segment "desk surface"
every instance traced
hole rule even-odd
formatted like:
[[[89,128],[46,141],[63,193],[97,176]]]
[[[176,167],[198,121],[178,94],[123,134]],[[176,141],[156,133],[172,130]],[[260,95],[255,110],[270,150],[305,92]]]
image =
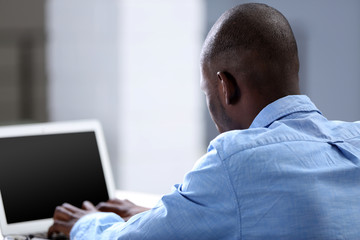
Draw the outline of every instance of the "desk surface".
[[[161,197],[161,195],[154,194],[142,193],[127,191],[117,190],[116,193],[116,197],[120,199],[127,199],[140,206],[151,208],[155,206],[160,199]]]
[[[127,191],[117,190],[115,194],[117,198],[122,199],[127,199],[138,205],[145,207],[151,208],[155,206],[158,201],[160,200],[161,196],[161,195],[152,194],[142,193]],[[3,237],[0,229],[0,240],[3,240]]]

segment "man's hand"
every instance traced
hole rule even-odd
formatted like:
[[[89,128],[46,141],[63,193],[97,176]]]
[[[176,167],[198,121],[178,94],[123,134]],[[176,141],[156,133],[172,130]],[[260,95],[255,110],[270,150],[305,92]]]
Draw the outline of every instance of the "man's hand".
[[[90,213],[97,212],[97,210],[93,204],[88,201],[85,201],[82,206],[82,209],[76,207],[70,204],[66,203],[60,206],[56,207],[53,218],[54,218],[54,221],[53,225],[49,228],[48,232],[48,236],[50,237],[55,233],[62,233],[66,235],[68,237],[73,226],[81,217]]]
[[[104,212],[111,212],[115,213],[121,217],[126,221],[136,214],[149,210],[149,208],[147,208],[136,205],[128,200],[111,199],[108,201],[99,203],[96,207],[97,210]]]

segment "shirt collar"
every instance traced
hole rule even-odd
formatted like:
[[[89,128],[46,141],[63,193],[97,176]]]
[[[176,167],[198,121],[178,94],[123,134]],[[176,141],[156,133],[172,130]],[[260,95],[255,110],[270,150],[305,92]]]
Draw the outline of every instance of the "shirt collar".
[[[305,112],[316,111],[322,114],[306,95],[290,95],[279,99],[273,102],[268,105],[259,113],[251,124],[250,128],[267,127],[275,121],[287,115],[297,112]]]

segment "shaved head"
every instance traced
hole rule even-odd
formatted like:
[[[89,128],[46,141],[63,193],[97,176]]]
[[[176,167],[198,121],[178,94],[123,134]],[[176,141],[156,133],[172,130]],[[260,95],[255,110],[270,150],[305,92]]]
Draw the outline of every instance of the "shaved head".
[[[299,65],[297,45],[291,28],[285,17],[277,10],[264,4],[251,3],[239,5],[227,11],[219,18],[210,31],[204,43],[201,55],[201,86],[206,95],[208,108],[211,116],[220,132],[236,129],[243,129],[248,128],[255,117],[265,106],[278,99],[285,96],[299,94],[299,81],[298,77]]]
[[[222,15],[212,28],[207,37],[204,44],[201,56],[201,64],[209,69],[210,74],[214,74],[218,71],[223,71],[233,68],[233,71],[240,72],[246,75],[248,86],[258,89],[261,94],[266,95],[272,94],[279,95],[286,95],[298,90],[298,81],[297,76],[299,69],[297,46],[291,27],[285,17],[277,10],[264,4],[249,3],[237,6],[229,10]]]

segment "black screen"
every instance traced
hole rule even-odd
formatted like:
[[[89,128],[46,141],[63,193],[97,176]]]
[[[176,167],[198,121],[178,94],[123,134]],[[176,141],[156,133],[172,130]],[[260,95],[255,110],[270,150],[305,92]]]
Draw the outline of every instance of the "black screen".
[[[95,134],[94,132],[84,132],[80,133],[75,133],[20,137],[0,138],[0,187],[4,205],[7,221],[9,223],[13,223],[48,218],[52,217],[56,206],[60,205],[65,202],[81,207],[83,201],[88,200],[95,204],[109,199],[108,195]]]

